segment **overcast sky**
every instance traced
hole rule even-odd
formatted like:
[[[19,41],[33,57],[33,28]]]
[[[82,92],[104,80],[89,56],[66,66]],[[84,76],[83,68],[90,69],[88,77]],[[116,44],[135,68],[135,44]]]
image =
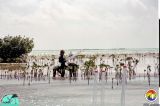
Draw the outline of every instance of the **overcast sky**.
[[[9,35],[25,35],[34,38],[35,44],[35,50],[40,49],[75,49],[82,49],[86,48],[95,49],[121,48],[158,48],[159,40],[158,41],[159,35],[158,10],[158,0],[0,0],[0,36]]]

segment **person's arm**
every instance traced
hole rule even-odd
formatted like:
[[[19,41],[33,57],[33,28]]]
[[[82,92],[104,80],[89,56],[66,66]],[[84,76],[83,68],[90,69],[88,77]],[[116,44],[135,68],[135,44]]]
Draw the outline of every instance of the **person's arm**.
[[[59,61],[61,64],[61,57],[59,57]]]

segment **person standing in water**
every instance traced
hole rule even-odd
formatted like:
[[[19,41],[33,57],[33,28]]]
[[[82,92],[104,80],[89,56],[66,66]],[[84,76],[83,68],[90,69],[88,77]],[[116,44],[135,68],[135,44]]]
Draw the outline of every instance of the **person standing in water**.
[[[60,68],[61,72],[60,70],[61,74],[61,77],[64,78],[65,74],[65,70],[66,64],[65,66],[66,60],[64,57],[64,55],[65,51],[63,50],[61,50],[60,53],[59,61],[61,65]]]

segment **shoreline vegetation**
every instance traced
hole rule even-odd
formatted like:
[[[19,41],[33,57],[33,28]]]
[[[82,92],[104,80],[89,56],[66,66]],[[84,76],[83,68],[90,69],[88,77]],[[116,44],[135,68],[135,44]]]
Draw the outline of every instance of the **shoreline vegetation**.
[[[127,66],[127,75],[129,80],[133,79],[139,75],[140,78],[140,74],[144,74],[143,77],[150,77],[150,75],[157,77],[159,74],[159,53],[158,51],[154,52],[154,48],[146,49],[130,49],[120,48],[118,49],[74,49],[66,50],[65,56],[67,63],[65,70],[67,74],[66,74],[65,78],[69,78],[71,83],[71,79],[77,80],[78,76],[80,76],[82,80],[83,79],[87,79],[88,81],[88,86],[89,84],[89,80],[94,76],[95,72],[99,72],[99,81],[101,78],[101,76],[104,71],[106,73],[105,77],[106,79],[110,75],[115,79],[116,79],[117,83],[122,80],[122,73],[125,65],[126,68]],[[25,37],[17,36],[13,37],[11,36],[7,36],[5,37],[0,39],[0,63],[1,79],[5,78],[9,79],[11,78],[18,79],[22,78],[25,82],[26,78],[29,80],[36,79],[34,80],[41,79],[48,79],[50,84],[51,77],[56,76],[56,78],[60,78],[59,77],[60,72],[58,68],[59,66],[58,57],[59,59],[59,50],[55,51],[57,53],[51,52],[47,55],[47,51],[42,51],[46,54],[40,53],[37,55],[33,54],[34,50],[32,52],[33,46],[34,48],[34,43],[33,39],[28,38],[24,36]],[[149,51],[147,52],[143,52],[147,50]],[[107,51],[105,50],[109,51],[111,52],[105,52]],[[120,50],[124,52],[119,52]],[[142,50],[138,52],[137,53],[138,50]],[[114,73],[114,75],[113,75],[110,73]],[[146,62],[149,61],[148,63]]]
[[[92,80],[94,75],[94,71],[95,73],[96,69],[100,76],[101,72],[105,72],[107,74],[106,78],[111,77],[117,80],[117,84],[121,79],[122,71],[124,65],[127,65],[127,75],[129,80],[131,80],[135,78],[136,77],[144,77],[144,79],[150,77],[155,77],[159,76],[159,53],[153,53],[147,52],[149,53],[140,53],[120,54],[95,54],[85,54],[81,53],[77,54],[72,54],[71,58],[69,53],[64,56],[67,58],[68,63],[72,62],[77,64],[80,67],[72,72],[74,76],[73,75],[70,79],[69,73],[68,73],[70,69],[66,69],[66,74],[65,78],[72,80],[77,80],[79,75],[80,77],[81,75],[81,79],[87,79],[88,81],[88,86],[89,84],[89,80]],[[33,55],[28,55],[27,57],[27,61],[24,63],[0,63],[1,77],[1,79],[23,79],[24,78],[28,80],[44,80],[48,79],[51,80],[53,76],[53,71],[58,65],[58,58],[59,54],[55,55],[51,54],[53,55],[37,55],[39,56]],[[59,73],[56,74],[56,79],[58,78],[59,80]],[[147,63],[146,61],[151,61]]]

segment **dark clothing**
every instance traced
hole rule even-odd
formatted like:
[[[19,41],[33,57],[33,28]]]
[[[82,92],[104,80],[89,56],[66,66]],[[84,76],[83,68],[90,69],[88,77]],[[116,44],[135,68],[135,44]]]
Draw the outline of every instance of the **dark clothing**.
[[[62,56],[64,55],[60,55],[59,59],[60,65],[61,63],[60,69],[61,73],[61,77],[64,77],[65,73],[65,67],[66,67],[65,63],[66,61],[64,57]]]
[[[64,68],[65,67],[65,63],[66,61],[64,57],[63,56],[62,54],[59,58],[59,62],[61,63],[61,67]]]

